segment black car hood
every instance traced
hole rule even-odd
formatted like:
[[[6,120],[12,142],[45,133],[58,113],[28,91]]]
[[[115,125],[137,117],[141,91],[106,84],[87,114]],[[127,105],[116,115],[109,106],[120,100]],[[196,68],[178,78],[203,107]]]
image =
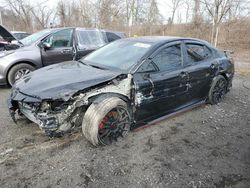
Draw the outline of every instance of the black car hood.
[[[96,68],[86,65],[76,61],[69,61],[45,67],[31,73],[25,76],[19,81],[18,80],[14,88],[21,93],[31,97],[43,99],[60,99],[67,100],[74,94],[78,91],[109,81],[121,74],[122,73],[118,72]]]
[[[1,25],[0,26],[0,36],[5,40],[8,42],[10,42],[14,40],[18,41],[18,39],[17,39],[5,28]]]

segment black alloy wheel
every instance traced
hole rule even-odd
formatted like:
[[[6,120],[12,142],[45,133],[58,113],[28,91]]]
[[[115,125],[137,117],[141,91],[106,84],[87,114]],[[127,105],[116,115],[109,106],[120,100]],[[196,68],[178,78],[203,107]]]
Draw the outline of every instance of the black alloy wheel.
[[[98,134],[98,139],[101,144],[105,145],[109,145],[116,141],[121,137],[122,138],[126,136],[129,131],[130,127],[130,115],[126,109],[122,106],[118,106],[109,112],[108,112],[99,125]]]

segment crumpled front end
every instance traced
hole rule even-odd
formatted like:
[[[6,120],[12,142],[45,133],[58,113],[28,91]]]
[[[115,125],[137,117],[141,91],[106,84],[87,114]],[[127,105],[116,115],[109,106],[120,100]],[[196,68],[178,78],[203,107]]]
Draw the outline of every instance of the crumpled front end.
[[[131,94],[131,87],[132,77],[133,76],[129,75],[118,77],[112,80],[91,88],[87,88],[84,90],[75,91],[75,93],[70,96],[62,97],[62,95],[58,95],[54,98],[41,98],[40,96],[32,95],[24,93],[17,88],[13,88],[10,96],[8,100],[9,111],[14,122],[17,122],[17,116],[24,116],[33,122],[39,125],[40,128],[45,131],[48,136],[60,136],[67,132],[71,131],[75,128],[81,126],[83,117],[85,112],[91,103],[93,102],[94,98],[104,94],[109,95],[115,94],[130,98]],[[66,96],[69,93],[65,93]]]
[[[20,92],[20,91],[13,89],[11,93],[10,97],[8,101],[9,110],[12,118],[14,122],[18,122],[17,121],[18,116],[24,116],[33,122],[39,125],[40,128],[45,131],[48,136],[59,136],[66,132],[70,130],[77,125],[80,124],[80,118],[79,117],[81,113],[82,109],[82,104],[78,106],[77,101],[71,100],[67,101],[59,100],[49,100],[45,99],[43,100],[36,96],[31,96]]]

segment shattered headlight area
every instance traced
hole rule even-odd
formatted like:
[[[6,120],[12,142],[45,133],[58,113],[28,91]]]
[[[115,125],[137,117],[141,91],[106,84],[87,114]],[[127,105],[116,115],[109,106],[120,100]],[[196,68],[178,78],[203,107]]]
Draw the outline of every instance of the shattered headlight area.
[[[8,102],[9,106],[10,113],[15,123],[16,121],[16,116],[21,116],[23,115],[33,122],[39,125],[40,129],[44,130],[47,135],[51,137],[56,137],[61,136],[65,133],[71,131],[75,128],[80,127],[81,123],[83,107],[76,107],[76,101],[72,100],[66,102],[61,100],[42,100],[39,102],[35,101],[31,101],[32,99],[27,96],[24,98],[21,97],[21,101],[18,96],[19,92],[18,94],[12,95]]]

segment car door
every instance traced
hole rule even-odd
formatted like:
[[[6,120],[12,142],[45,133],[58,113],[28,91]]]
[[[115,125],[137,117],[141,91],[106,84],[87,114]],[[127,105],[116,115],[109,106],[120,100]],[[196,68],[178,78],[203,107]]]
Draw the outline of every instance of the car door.
[[[163,114],[171,112],[176,110],[180,106],[186,102],[186,94],[188,91],[187,83],[188,81],[188,76],[183,70],[183,51],[182,53],[183,44],[180,42],[173,42],[175,43],[170,43],[162,47],[154,53],[145,61],[134,75],[135,93],[135,102],[136,108],[135,119],[138,121],[147,120],[145,119],[155,118]]]
[[[211,82],[217,68],[217,64],[215,60],[213,58],[212,50],[211,50],[204,44],[199,42],[191,41],[185,41],[185,48],[184,52],[185,56],[184,66],[184,70],[189,73],[189,92],[190,100],[200,100],[204,99],[207,95],[210,87]]]
[[[46,47],[41,48],[41,54],[43,63],[45,66],[48,65],[57,63],[65,61],[72,60],[74,55],[73,48],[73,33],[74,29],[70,28],[71,29],[64,29],[56,32],[48,36],[43,42],[48,44],[51,46],[48,48],[44,48]]]

